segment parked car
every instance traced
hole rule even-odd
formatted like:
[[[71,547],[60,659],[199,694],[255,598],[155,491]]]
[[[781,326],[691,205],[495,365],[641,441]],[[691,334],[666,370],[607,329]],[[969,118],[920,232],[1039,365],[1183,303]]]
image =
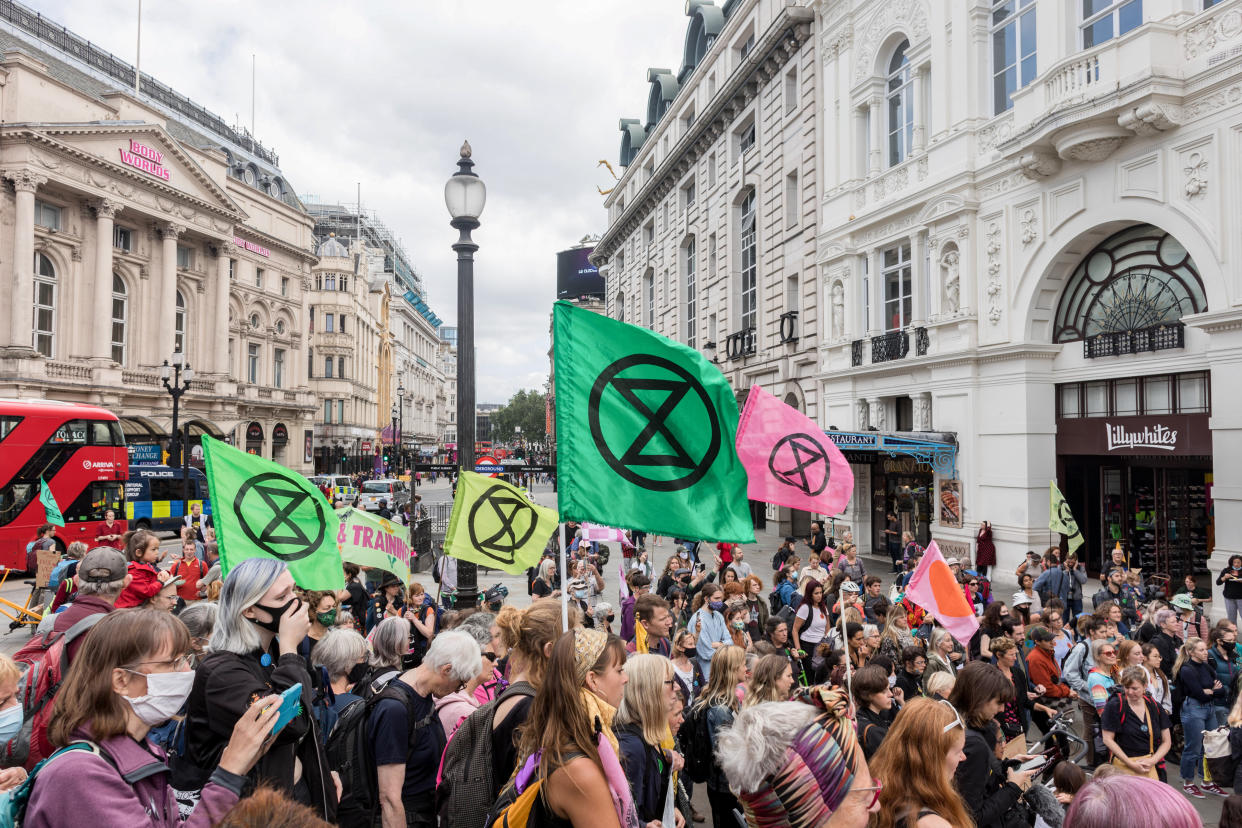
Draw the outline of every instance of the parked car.
[[[360,489],[360,504],[366,511],[378,511],[380,507],[380,500],[385,500],[389,509],[395,514],[400,506],[409,501],[411,496],[407,483],[398,479],[378,479],[363,482]]]

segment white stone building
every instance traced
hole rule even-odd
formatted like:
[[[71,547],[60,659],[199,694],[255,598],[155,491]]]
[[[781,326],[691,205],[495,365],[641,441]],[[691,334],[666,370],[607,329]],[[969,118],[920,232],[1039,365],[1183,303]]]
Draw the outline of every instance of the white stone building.
[[[160,364],[177,354],[195,370],[191,388],[180,403],[180,426],[189,423],[193,442],[204,432],[299,470],[309,468],[313,398],[299,369],[305,360],[304,291],[314,259],[310,223],[271,150],[147,75],[135,95],[133,67],[16,4],[4,4],[0,14],[0,172],[7,184],[0,196],[0,267],[6,300],[0,316],[0,396],[59,399],[99,404],[120,414],[127,444],[168,444],[173,400],[161,385]]]
[[[1001,569],[1010,571],[1027,550],[1048,547],[1049,481],[1057,480],[1083,530],[1082,556],[1093,572],[1116,542],[1147,572],[1205,572],[1242,547],[1242,487],[1238,365],[1242,357],[1242,292],[1237,201],[1242,190],[1242,2],[1235,0],[1121,0],[1117,2],[852,0],[818,4],[818,71],[822,72],[822,181],[817,250],[820,303],[820,418],[855,462],[858,487],[846,521],[862,544],[883,554],[886,514],[894,513],[902,528],[972,557],[979,522],[992,522]]]
[[[718,6],[708,0],[690,0],[684,53],[677,69],[648,69],[649,100],[645,119],[621,119],[621,178],[607,199],[608,226],[591,257],[606,280],[606,313],[686,343],[716,361],[741,398],[756,383],[815,418],[820,402],[814,378],[818,371],[820,330],[815,225],[821,159],[817,53],[812,3],[762,0],[729,0]],[[809,516],[758,505],[755,517],[806,532]]]

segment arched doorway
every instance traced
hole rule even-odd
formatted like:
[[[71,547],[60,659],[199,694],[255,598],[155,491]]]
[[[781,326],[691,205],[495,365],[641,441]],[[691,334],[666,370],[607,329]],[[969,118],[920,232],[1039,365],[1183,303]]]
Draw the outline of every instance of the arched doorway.
[[[1155,361],[1161,352],[1186,347],[1184,316],[1208,311],[1207,292],[1196,264],[1184,244],[1168,232],[1151,224],[1136,224],[1108,235],[1077,262],[1058,298],[1050,336],[1054,343],[1082,344],[1079,375],[1055,383],[1057,479],[1082,533],[1084,544],[1077,552],[1091,574],[1099,573],[1118,543],[1134,568],[1175,578],[1205,571],[1212,543],[1213,521],[1207,498],[1212,477],[1211,396],[1210,375],[1205,367],[1170,369]]]

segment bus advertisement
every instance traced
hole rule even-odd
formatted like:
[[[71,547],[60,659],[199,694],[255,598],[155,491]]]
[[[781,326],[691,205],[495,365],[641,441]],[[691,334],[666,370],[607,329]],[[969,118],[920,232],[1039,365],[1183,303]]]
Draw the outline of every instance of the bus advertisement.
[[[124,485],[128,475],[128,455],[118,418],[107,410],[93,406],[54,401],[28,400],[0,400],[0,565],[21,570],[27,567],[26,546],[35,539],[38,528],[46,523],[46,514],[40,498],[40,479],[46,481],[66,523],[57,529],[55,538],[58,549],[63,552],[72,541],[82,540],[92,545],[106,508],[115,510],[118,518],[124,515]]]

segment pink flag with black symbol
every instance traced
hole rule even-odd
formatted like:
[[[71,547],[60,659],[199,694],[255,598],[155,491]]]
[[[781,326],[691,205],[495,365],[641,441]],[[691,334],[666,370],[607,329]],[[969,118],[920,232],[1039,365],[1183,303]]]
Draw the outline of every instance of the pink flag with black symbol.
[[[811,419],[756,386],[752,386],[740,417],[736,443],[737,453],[748,475],[748,498],[827,515],[839,514],[848,505],[854,485],[854,475],[842,452]]]
[[[629,543],[623,530],[585,522],[580,525],[582,540],[596,542],[610,542]]]

